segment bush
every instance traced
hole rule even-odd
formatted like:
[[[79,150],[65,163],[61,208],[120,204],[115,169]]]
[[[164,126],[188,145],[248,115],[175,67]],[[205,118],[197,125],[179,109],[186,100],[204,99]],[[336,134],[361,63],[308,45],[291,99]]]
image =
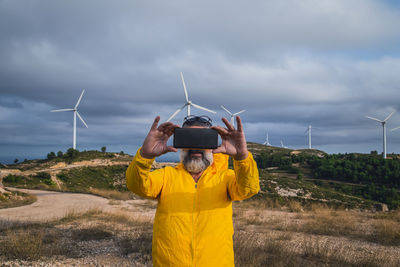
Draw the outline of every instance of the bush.
[[[66,174],[62,173],[58,174],[57,173],[56,177],[64,182],[66,182],[68,180],[68,176]]]
[[[65,156],[68,158],[72,159],[76,158],[79,154],[79,150],[73,149],[74,148],[69,148],[66,153]]]
[[[35,177],[40,179],[43,180],[51,179],[51,175],[49,173],[45,172],[40,172],[36,174]]]
[[[51,152],[47,154],[47,159],[52,160],[50,159],[54,159],[56,156],[57,155],[53,152]]]
[[[3,178],[3,182],[10,183],[20,183],[22,181],[23,177],[21,176],[9,174],[9,175]]]

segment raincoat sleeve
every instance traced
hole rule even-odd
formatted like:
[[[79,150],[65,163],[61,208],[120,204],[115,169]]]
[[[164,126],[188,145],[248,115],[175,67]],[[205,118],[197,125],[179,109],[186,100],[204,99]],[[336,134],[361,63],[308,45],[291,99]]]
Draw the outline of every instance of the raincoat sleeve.
[[[140,196],[148,198],[157,198],[160,193],[164,183],[164,169],[160,169],[150,172],[151,167],[154,159],[149,159],[143,158],[140,154],[140,148],[136,154],[134,158],[130,164],[126,172],[126,178],[127,188],[134,193]]]
[[[250,152],[247,158],[243,160],[233,160],[234,170],[234,174],[232,171],[228,181],[228,192],[231,200],[241,200],[249,198],[254,195],[258,193],[260,189],[259,182],[259,175],[257,165],[253,158],[252,154]]]

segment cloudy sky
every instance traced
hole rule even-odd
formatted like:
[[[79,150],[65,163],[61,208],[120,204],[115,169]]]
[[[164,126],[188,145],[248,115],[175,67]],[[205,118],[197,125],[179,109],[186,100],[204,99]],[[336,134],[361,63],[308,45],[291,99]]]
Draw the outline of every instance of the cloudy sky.
[[[77,121],[77,150],[99,149],[105,145],[109,151],[135,152],[142,142],[155,116],[159,114],[164,121],[178,108],[184,104],[184,95],[179,73],[183,72],[191,101],[219,112],[211,115],[215,123],[220,124],[220,118],[226,115],[220,108],[221,104],[235,112],[246,109],[242,116],[248,141],[263,143],[268,132],[271,145],[280,146],[281,139],[288,148],[307,148],[307,137],[304,133],[309,122],[318,129],[313,132],[313,147],[332,153],[382,151],[382,128],[379,123],[365,118],[366,114],[383,120],[393,111],[397,111],[388,122],[388,153],[400,153],[400,131],[389,131],[400,124],[400,5],[395,1],[361,0],[331,0],[180,1],[103,1],[99,0],[63,1],[24,1],[0,0],[0,162],[9,162],[16,158],[44,158],[49,151],[63,151],[72,146],[72,112],[50,113],[52,109],[73,108],[82,90],[86,90],[78,110],[90,128]],[[180,124],[186,112],[181,112],[173,121]],[[203,111],[193,109],[193,114],[204,115]]]

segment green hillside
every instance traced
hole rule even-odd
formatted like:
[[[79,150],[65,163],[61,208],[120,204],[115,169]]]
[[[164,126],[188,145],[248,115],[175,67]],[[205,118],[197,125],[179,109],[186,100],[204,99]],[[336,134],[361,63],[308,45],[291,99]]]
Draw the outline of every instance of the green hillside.
[[[287,193],[281,193],[286,198],[296,198],[306,202],[318,200],[336,205],[364,207],[379,202],[387,204],[391,209],[400,207],[400,162],[395,154],[389,159],[385,160],[375,153],[367,154],[338,154],[328,155],[322,151],[310,149],[296,150],[286,149],[250,143],[248,149],[254,153],[261,175],[262,182],[265,186],[265,191],[270,193],[275,184],[271,184],[271,178],[281,187],[290,181],[291,189],[309,189],[300,191],[299,195],[295,196]],[[310,185],[314,186],[313,192],[310,196]],[[293,185],[293,180],[298,181]],[[301,193],[305,190],[309,193]]]
[[[323,151],[311,149],[294,150],[263,145],[249,142],[248,147],[253,154],[260,171],[260,178],[261,192],[255,197],[284,205],[294,200],[305,206],[317,203],[335,207],[370,209],[386,209],[378,203],[385,203],[389,208],[393,209],[400,206],[400,162],[394,154],[391,159],[384,160],[376,154],[349,154],[329,155]],[[51,155],[45,160],[36,160],[13,165],[12,167],[24,171],[22,175],[11,174],[3,178],[4,185],[9,186],[79,192],[93,193],[97,190],[106,190],[126,193],[127,189],[125,185],[125,171],[132,157],[123,153],[112,153],[96,151],[70,151],[55,156]],[[84,161],[91,162],[100,161],[113,162],[113,165],[107,164],[101,166],[91,165],[68,168],[68,166]],[[54,173],[48,168],[62,162],[66,167]],[[25,174],[33,171],[37,172]]]

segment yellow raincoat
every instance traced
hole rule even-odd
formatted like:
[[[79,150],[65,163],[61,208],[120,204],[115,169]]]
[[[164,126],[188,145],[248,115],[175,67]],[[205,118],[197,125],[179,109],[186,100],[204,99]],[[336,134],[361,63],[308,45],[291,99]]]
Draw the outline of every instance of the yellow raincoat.
[[[154,159],[141,158],[140,149],[126,171],[127,187],[133,192],[143,197],[158,199],[158,204],[153,229],[152,255],[154,266],[234,266],[233,241],[232,200],[241,200],[251,197],[259,191],[259,176],[257,167],[250,152],[247,159],[234,162],[234,170],[228,169],[228,156],[223,154],[214,154],[214,163],[206,169],[197,183],[185,169],[182,163],[175,167],[168,167],[149,172]]]

